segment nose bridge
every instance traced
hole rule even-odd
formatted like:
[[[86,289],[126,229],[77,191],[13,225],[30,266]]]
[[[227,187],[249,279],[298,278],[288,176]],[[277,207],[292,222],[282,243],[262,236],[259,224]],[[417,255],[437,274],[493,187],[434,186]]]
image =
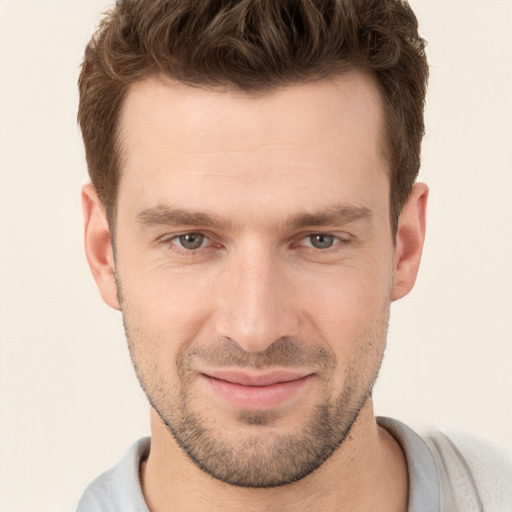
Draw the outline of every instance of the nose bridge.
[[[252,242],[230,255],[220,287],[220,296],[216,327],[219,335],[233,339],[245,350],[253,352],[263,351],[274,341],[281,337],[295,335],[298,321],[291,299],[287,294],[288,286],[279,261],[271,247],[265,247],[262,243]]]

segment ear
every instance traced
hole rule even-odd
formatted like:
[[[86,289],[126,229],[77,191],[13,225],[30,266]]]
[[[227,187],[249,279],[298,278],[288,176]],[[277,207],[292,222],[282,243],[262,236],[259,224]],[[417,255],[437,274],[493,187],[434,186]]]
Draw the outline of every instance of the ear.
[[[425,236],[426,224],[426,212],[428,193],[428,186],[422,183],[416,183],[413,187],[411,194],[401,213],[397,232],[394,256],[394,268],[393,283],[391,300],[397,300],[408,294],[414,286],[419,268]]]
[[[115,309],[120,309],[115,278],[115,265],[112,244],[105,212],[100,200],[92,184],[89,183],[83,186],[81,196],[84,221],[84,239],[86,256],[92,273],[104,301],[110,306]]]

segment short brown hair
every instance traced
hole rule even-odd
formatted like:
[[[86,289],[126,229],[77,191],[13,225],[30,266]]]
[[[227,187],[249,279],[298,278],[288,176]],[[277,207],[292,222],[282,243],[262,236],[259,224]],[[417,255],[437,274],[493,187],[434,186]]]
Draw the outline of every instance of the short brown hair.
[[[121,0],[102,20],[86,49],[79,81],[80,99],[78,117],[84,141],[89,174],[110,220],[114,219],[121,158],[117,137],[120,112],[130,85],[153,74],[162,73],[186,84],[202,87],[228,86],[247,92],[261,92],[276,87],[335,76],[354,68],[370,73],[378,85],[384,103],[385,149],[389,164],[391,225],[395,233],[401,211],[419,171],[421,142],[424,131],[423,114],[428,72],[423,40],[419,37],[416,17],[405,0]]]

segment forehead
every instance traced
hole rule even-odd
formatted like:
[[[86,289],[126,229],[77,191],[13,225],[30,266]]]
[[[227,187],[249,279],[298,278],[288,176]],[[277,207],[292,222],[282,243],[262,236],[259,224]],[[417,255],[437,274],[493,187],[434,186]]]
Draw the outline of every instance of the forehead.
[[[192,205],[210,200],[206,193],[229,194],[229,205],[234,204],[239,196],[254,198],[271,194],[275,205],[292,205],[294,197],[303,204],[309,194],[337,186],[337,194],[347,194],[340,201],[350,200],[356,190],[368,192],[376,182],[381,183],[382,193],[387,196],[387,171],[382,142],[382,112],[380,96],[372,78],[354,70],[334,79],[282,87],[263,94],[252,95],[236,91],[190,87],[161,76],[153,76],[133,85],[126,98],[120,121],[121,150],[123,163],[119,193],[120,202],[124,194],[135,196],[148,207],[186,196]]]
[[[334,141],[338,143],[365,134],[370,144],[368,125],[375,127],[375,133],[381,132],[382,118],[381,99],[374,80],[370,75],[357,71],[350,71],[334,78],[280,87],[263,93],[247,93],[230,89],[190,87],[162,75],[155,75],[131,85],[121,115],[120,126],[123,139],[130,138],[151,125],[163,127],[175,146],[185,151],[217,150],[219,141],[225,147],[231,140],[238,150],[241,142],[245,140],[247,148],[274,141],[296,143],[316,142],[322,138],[327,143]],[[254,127],[265,125],[268,129],[255,132]],[[350,126],[342,122],[344,118],[351,118]],[[311,140],[312,130],[315,137]]]

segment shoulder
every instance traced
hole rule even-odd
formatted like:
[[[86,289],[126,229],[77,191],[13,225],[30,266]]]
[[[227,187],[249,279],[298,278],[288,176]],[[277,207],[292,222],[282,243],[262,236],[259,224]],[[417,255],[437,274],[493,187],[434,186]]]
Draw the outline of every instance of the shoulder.
[[[148,455],[150,446],[150,437],[141,439],[132,445],[118,464],[95,479],[92,483],[87,486],[78,503],[77,512],[117,512],[121,510],[125,512],[148,512],[143,496],[139,476],[140,461]]]
[[[445,502],[453,507],[458,506],[457,510],[483,510],[491,512],[509,512],[512,508],[512,458],[510,453],[505,449],[467,433],[455,430],[436,429],[428,432],[422,436],[431,452],[436,464],[440,484],[443,491]]]
[[[378,423],[391,433],[400,444],[406,457],[409,471],[410,491],[409,510],[420,511],[426,510],[426,502],[432,506],[428,510],[447,512],[512,512],[512,457],[509,451],[470,434],[456,430],[435,428],[419,434],[406,425],[394,419],[378,417]]]

